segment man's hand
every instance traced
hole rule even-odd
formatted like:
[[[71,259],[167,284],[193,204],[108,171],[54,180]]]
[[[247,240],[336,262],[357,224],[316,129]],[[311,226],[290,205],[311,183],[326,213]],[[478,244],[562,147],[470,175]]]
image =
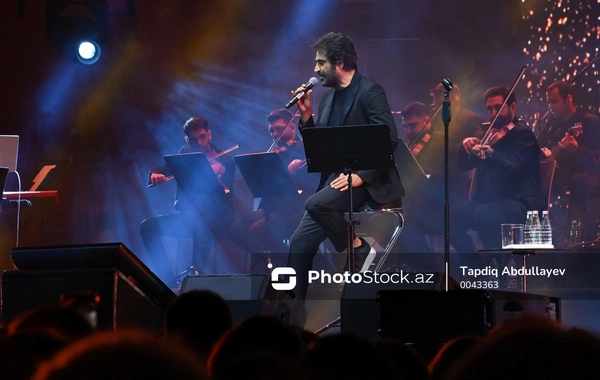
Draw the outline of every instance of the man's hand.
[[[304,165],[304,163],[303,161],[298,159],[293,159],[288,166],[288,171],[291,175],[295,175]]]
[[[212,163],[211,162],[211,167],[216,176],[220,179],[223,174],[225,173],[226,169],[220,162],[216,161]]]
[[[552,154],[551,150],[547,149],[549,148],[544,147],[540,149],[546,158],[550,157],[551,153]]]
[[[565,136],[558,144],[559,147],[568,151],[573,154],[578,150],[578,143],[576,139],[572,136],[565,132]]]
[[[303,97],[298,100],[296,104],[300,113],[300,117],[303,125],[305,124],[312,115],[311,99],[310,98],[312,92],[311,88]],[[295,91],[291,91],[291,95],[294,96],[305,89],[305,85],[298,87]]]
[[[339,177],[332,181],[330,185],[332,188],[337,189],[341,191],[347,191],[348,189],[348,180],[347,175],[346,175],[342,173]],[[364,182],[359,176],[355,174],[351,174],[352,176],[352,188],[361,186]]]
[[[162,174],[158,173],[152,173],[150,177],[150,181],[152,185],[159,185],[165,182],[166,180],[166,176]]]
[[[466,152],[470,155],[476,155],[479,153],[479,149],[474,148],[478,146],[481,147],[479,139],[475,137],[471,137],[463,140],[462,145]]]
[[[485,157],[492,157],[492,155],[494,151],[489,145],[484,145],[476,144],[472,149],[477,152],[484,151],[485,155]]]

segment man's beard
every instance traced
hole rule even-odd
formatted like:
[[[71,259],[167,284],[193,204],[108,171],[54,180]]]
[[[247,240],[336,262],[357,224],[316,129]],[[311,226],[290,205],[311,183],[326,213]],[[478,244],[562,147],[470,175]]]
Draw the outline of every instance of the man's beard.
[[[505,115],[507,116],[498,116],[498,117],[495,124],[494,122],[494,127],[497,128],[501,128],[510,123],[513,119],[514,118],[510,115]]]
[[[338,76],[335,71],[330,71],[322,73],[321,78],[321,82],[322,86],[327,87],[334,87],[334,88],[338,86],[340,81]]]

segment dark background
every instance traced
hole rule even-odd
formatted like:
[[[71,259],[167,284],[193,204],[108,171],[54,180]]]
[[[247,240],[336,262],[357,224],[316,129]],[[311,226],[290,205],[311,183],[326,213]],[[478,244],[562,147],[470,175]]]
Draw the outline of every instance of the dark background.
[[[599,4],[589,1],[556,1],[488,0],[378,0],[367,1],[193,0],[109,1],[109,34],[100,61],[87,67],[47,46],[44,1],[24,1],[21,15],[18,0],[0,2],[0,58],[1,134],[21,135],[18,167],[25,191],[43,165],[72,161],[56,185],[61,199],[45,229],[45,244],[83,244],[121,240],[145,261],[146,253],[139,236],[139,223],[147,217],[172,210],[174,183],[146,190],[147,170],[162,162],[162,155],[175,153],[184,142],[182,124],[192,115],[208,119],[216,145],[223,149],[240,142],[242,147],[233,154],[265,151],[271,143],[265,116],[287,102],[290,91],[313,76],[314,53],[309,44],[328,31],[344,31],[355,41],[359,54],[359,71],[385,86],[393,112],[414,100],[430,104],[429,90],[446,77],[462,88],[463,106],[485,115],[481,94],[492,85],[511,86],[522,65],[530,65],[515,92],[520,102],[518,112],[528,121],[545,112],[544,89],[556,79],[571,79],[597,53]],[[576,82],[581,93],[577,101],[586,108],[598,110],[597,68],[592,68]],[[5,259],[14,243],[14,224],[3,223],[1,254]],[[36,245],[40,241],[22,236],[22,245]],[[17,181],[11,177],[6,190],[17,190]],[[316,99],[325,90],[319,87],[315,89]],[[399,116],[396,122],[402,134]]]

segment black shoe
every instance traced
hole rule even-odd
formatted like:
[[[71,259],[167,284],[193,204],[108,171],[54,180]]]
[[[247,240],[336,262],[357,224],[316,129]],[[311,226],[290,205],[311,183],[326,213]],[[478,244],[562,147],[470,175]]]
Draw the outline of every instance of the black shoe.
[[[354,269],[353,273],[360,272],[364,263],[371,252],[375,253],[374,249],[362,238],[359,238],[361,242],[360,246],[354,248]],[[344,271],[348,271],[349,265],[349,259],[347,256]]]

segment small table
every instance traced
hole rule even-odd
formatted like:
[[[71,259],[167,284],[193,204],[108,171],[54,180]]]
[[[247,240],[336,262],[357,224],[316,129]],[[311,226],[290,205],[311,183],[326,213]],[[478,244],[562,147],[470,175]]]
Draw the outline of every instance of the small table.
[[[538,248],[526,247],[520,248],[515,247],[511,248],[484,249],[478,250],[478,252],[485,253],[511,253],[513,256],[520,255],[522,256],[523,268],[527,270],[527,256],[531,255],[535,255],[537,253],[564,253],[571,252],[571,249],[544,248]],[[527,277],[525,273],[523,273],[523,293],[527,293]]]

